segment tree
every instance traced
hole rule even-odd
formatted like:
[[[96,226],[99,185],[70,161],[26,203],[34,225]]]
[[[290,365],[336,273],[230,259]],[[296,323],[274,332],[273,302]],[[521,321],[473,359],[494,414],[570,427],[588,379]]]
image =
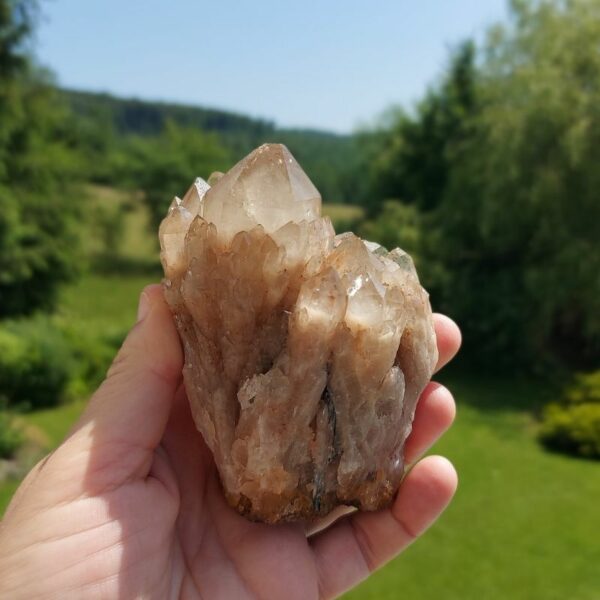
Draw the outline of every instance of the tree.
[[[448,74],[427,96],[414,117],[397,116],[376,156],[374,186],[380,197],[399,198],[418,207],[427,230],[418,236],[422,262],[436,267],[423,270],[436,275],[424,283],[431,288],[434,304],[456,318],[465,332],[465,350],[470,359],[490,366],[530,367],[560,362],[581,367],[596,365],[600,357],[600,204],[597,193],[600,188],[600,35],[600,0],[513,0],[509,22],[490,28],[485,45],[476,53],[468,43],[453,58]]]
[[[136,137],[130,140],[129,146],[125,151],[126,160],[132,163],[126,166],[129,171],[130,182],[132,186],[143,191],[144,199],[150,214],[152,227],[155,231],[165,214],[174,195],[183,195],[196,177],[201,176],[207,179],[211,172],[225,170],[232,164],[229,154],[214,134],[209,134],[195,128],[185,128],[168,121],[161,135],[151,138]]]
[[[474,344],[486,349],[488,361],[500,358],[507,362],[534,362],[553,356],[578,365],[592,364],[600,358],[600,205],[598,201],[600,148],[600,52],[600,1],[588,0],[528,2],[521,0],[513,2],[511,23],[491,29],[483,54],[482,79],[479,88],[481,107],[474,124],[476,131],[465,150],[455,158],[452,177],[439,215],[438,226],[443,229],[443,246],[439,248],[451,277],[444,294],[447,305],[466,326]]]
[[[457,147],[469,134],[469,119],[476,110],[475,71],[475,46],[470,40],[461,44],[452,55],[448,71],[440,85],[431,89],[412,115],[397,110],[389,112],[384,122],[384,130],[375,136],[375,142],[378,147],[371,176],[373,190],[372,197],[371,213],[376,212],[384,199],[399,198],[426,211],[435,208],[442,200],[452,167],[452,159]]]
[[[75,207],[68,193],[69,185],[76,170],[73,156],[69,148],[68,115],[57,100],[47,74],[34,66],[27,51],[27,43],[35,22],[36,3],[28,0],[0,0],[0,297],[0,316],[29,313],[52,305],[59,284],[73,276],[76,270],[73,258],[77,240],[72,227]]]

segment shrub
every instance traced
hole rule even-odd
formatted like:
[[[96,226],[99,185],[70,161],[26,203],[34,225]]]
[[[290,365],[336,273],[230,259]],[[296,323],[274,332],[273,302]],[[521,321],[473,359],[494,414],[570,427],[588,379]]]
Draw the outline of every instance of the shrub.
[[[565,395],[565,399],[567,403],[571,404],[592,403],[600,405],[600,370],[584,374],[578,374],[575,378],[574,384],[567,388]]]
[[[11,416],[4,410],[0,409],[0,458],[12,458],[23,441],[23,437],[21,431],[14,426]]]
[[[378,243],[390,250],[396,247],[400,247],[407,252],[414,258],[418,256],[422,246],[421,242],[422,234],[421,217],[416,207],[389,199],[384,205],[382,212],[376,217],[371,220],[363,222],[359,228],[359,235],[364,238]]]
[[[544,409],[542,424],[540,431],[540,439],[547,447],[561,451],[591,458],[600,458],[600,370],[592,373],[577,376],[574,384],[567,389],[562,403],[552,403]]]
[[[39,317],[29,320],[6,322],[0,330],[0,396],[9,407],[37,408],[57,405],[63,397],[69,379],[75,367],[74,357],[64,335],[45,318]]]
[[[106,332],[103,336],[92,335],[83,331],[78,327],[69,327],[64,330],[67,341],[71,348],[75,362],[71,380],[69,384],[69,394],[77,398],[91,393],[103,380],[109,367],[126,335],[125,331]]]
[[[66,398],[85,396],[92,392],[103,379],[127,332],[120,330],[105,331],[101,334],[88,332],[83,327],[57,323],[42,315],[32,319],[4,322],[0,328],[0,408],[3,404],[12,409],[26,410],[54,406]]]

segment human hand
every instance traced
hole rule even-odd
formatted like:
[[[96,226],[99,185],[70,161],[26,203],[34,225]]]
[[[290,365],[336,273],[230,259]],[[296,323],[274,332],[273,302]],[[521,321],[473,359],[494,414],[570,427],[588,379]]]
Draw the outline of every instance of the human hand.
[[[16,493],[0,526],[0,599],[43,598],[228,598],[332,598],[351,588],[404,549],[437,519],[452,497],[457,481],[453,466],[441,457],[427,457],[416,464],[405,478],[391,508],[373,513],[353,513],[310,538],[301,524],[268,525],[248,522],[225,503],[212,456],[195,428],[181,382],[182,353],[178,335],[159,286],[148,286],[140,298],[139,320],[130,333],[107,376],[67,439],[30,472]],[[451,424],[454,416],[454,401],[446,388],[431,382],[419,401],[411,436],[406,445],[406,463],[415,462]],[[447,317],[435,316],[441,367],[453,357],[461,343],[458,328]]]

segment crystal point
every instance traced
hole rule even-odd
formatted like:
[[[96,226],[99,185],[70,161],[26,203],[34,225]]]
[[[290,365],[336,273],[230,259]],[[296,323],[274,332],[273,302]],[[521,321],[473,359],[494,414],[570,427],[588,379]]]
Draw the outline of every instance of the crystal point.
[[[410,430],[418,397],[428,381],[438,358],[429,302],[408,255],[399,249],[390,251],[350,234],[335,235],[329,219],[320,217],[320,194],[284,145],[266,143],[222,175],[196,181],[181,201],[175,200],[159,229],[162,260],[168,284],[164,286],[185,350],[184,380],[194,420],[213,454],[228,502],[248,518],[269,522],[316,519],[340,505],[353,505],[364,510],[375,510],[390,504],[404,474],[403,447]]]
[[[204,218],[217,226],[223,235],[229,239],[236,233],[261,224],[267,233],[271,233],[289,222],[309,221],[318,217],[321,199],[320,194],[284,145],[278,144],[264,144],[255,150],[226,173],[207,194],[204,206]]]

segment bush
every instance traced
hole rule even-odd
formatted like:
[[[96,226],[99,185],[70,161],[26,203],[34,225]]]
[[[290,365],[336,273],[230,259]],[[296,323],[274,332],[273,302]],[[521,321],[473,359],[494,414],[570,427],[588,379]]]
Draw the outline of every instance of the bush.
[[[562,403],[552,403],[544,409],[542,425],[540,431],[540,440],[549,448],[591,458],[600,458],[600,370],[589,374],[577,376],[574,384],[567,389]]]
[[[5,322],[0,327],[0,406],[5,405],[12,409],[27,410],[54,406],[68,398],[85,396],[92,392],[103,379],[127,332],[119,330],[105,332],[101,335],[91,334],[80,327],[61,324],[42,316],[31,319]]]
[[[65,328],[65,335],[74,357],[75,364],[68,390],[70,396],[79,397],[87,395],[94,391],[104,378],[106,373],[126,335],[125,331],[108,332],[100,337],[89,334],[77,327]]]
[[[423,213],[414,205],[406,204],[396,200],[387,200],[383,205],[382,211],[376,216],[361,223],[358,227],[357,232],[360,237],[380,244],[389,250],[399,247],[411,256],[416,266],[421,283],[431,294],[436,287],[443,287],[445,276],[440,262],[435,258],[431,248],[437,241],[436,233],[431,231],[427,215]]]
[[[0,410],[0,457],[5,459],[13,457],[16,451],[22,443],[23,439],[22,433],[14,425],[11,417],[8,413],[1,409]]]
[[[231,164],[229,153],[214,134],[204,132],[196,128],[184,128],[168,120],[161,135],[153,138],[134,138],[129,141],[127,168],[128,174],[125,176],[136,189],[141,189],[144,193],[144,201],[149,211],[152,229],[154,232],[165,215],[174,194],[183,194],[199,174],[207,178],[214,171],[225,171]]]
[[[0,330],[0,397],[9,407],[34,408],[53,406],[59,403],[63,397],[68,382],[75,367],[73,354],[64,335],[46,319],[40,317],[29,320],[6,322]]]
[[[544,420],[540,433],[540,437],[543,443],[550,448],[591,458],[600,458],[600,404],[587,403],[568,407],[557,404],[552,404],[547,407],[544,413]]]
[[[421,217],[418,210],[415,206],[402,203],[398,201],[389,200],[384,203],[383,209],[378,216],[361,224],[359,228],[359,235],[365,239],[377,242],[390,250],[396,247],[401,248],[415,258],[419,253],[422,247],[422,232]]]
[[[592,403],[600,405],[600,370],[589,373],[583,374],[578,374],[575,378],[574,384],[567,388],[565,395],[566,403],[573,404]]]

